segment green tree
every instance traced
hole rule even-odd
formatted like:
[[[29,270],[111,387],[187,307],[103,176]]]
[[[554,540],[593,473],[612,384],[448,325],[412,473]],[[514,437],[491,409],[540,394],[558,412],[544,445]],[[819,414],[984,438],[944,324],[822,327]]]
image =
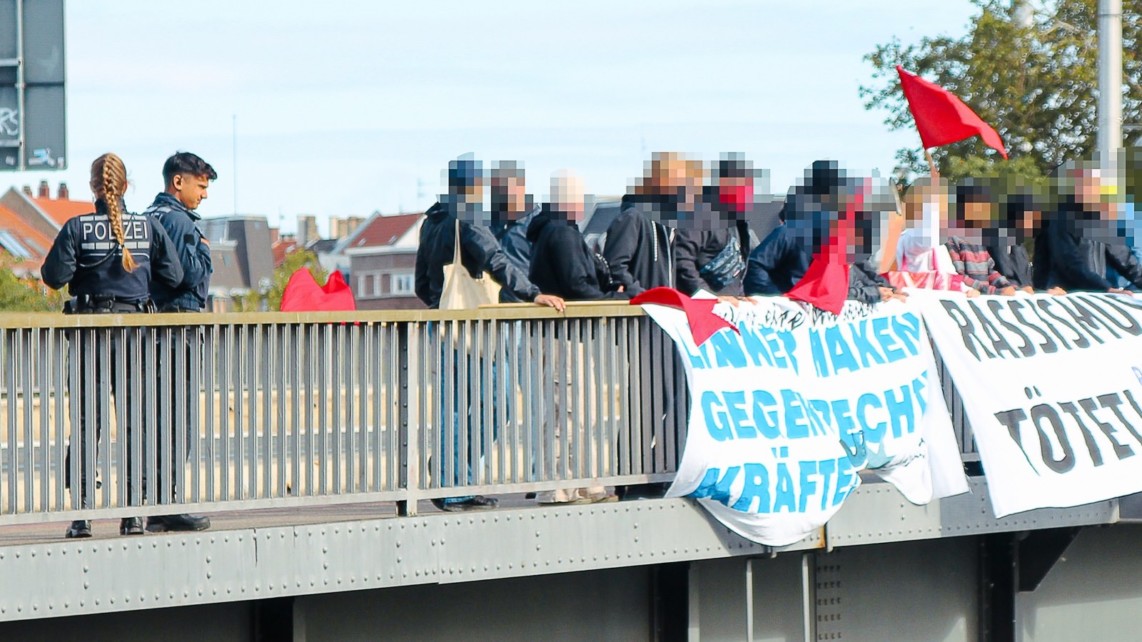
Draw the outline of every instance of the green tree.
[[[60,312],[66,297],[64,293],[51,290],[38,280],[18,276],[12,269],[16,261],[7,253],[0,249],[0,312]]]
[[[258,311],[263,310],[276,311],[280,309],[281,300],[285,287],[293,273],[302,268],[308,268],[319,284],[325,283],[328,273],[321,265],[315,253],[306,249],[288,254],[281,265],[274,270],[272,280],[265,294],[258,290],[257,283],[252,291],[242,297],[235,299],[235,307],[237,311]]]
[[[960,38],[926,37],[917,44],[905,46],[896,38],[864,57],[874,67],[872,82],[859,88],[866,108],[887,111],[885,122],[893,131],[915,127],[899,86],[896,64],[954,92],[1001,133],[1011,158],[1007,162],[975,138],[931,151],[943,176],[954,180],[968,175],[1019,179],[1041,185],[1054,169],[1067,160],[1091,158],[1097,134],[1097,0],[1046,0],[1039,4],[1029,27],[1018,22],[1012,0],[972,0],[978,9],[967,33]],[[1142,0],[1123,0],[1124,123],[1142,123],[1142,59],[1137,52],[1142,36]],[[914,173],[927,173],[927,165],[917,135],[917,147],[897,151],[900,166]],[[1134,145],[1142,131],[1126,127],[1125,145]]]

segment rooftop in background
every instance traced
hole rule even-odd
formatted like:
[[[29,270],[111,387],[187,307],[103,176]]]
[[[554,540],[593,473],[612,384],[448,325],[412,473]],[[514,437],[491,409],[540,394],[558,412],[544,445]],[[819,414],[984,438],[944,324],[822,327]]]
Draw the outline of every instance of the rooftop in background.
[[[338,249],[342,251],[373,247],[380,247],[391,246],[407,234],[416,224],[424,213],[407,213],[391,215],[383,215],[379,213],[375,213],[361,225],[338,245]]]
[[[12,210],[0,205],[0,249],[11,255],[14,261],[12,267],[14,272],[21,276],[31,276],[38,277],[41,265],[54,240],[27,223],[19,214]]]

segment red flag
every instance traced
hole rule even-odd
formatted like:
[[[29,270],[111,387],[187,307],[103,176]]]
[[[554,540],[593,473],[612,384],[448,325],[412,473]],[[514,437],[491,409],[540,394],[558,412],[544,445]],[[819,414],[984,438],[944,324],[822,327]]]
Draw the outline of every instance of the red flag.
[[[735,332],[739,332],[736,326],[712,312],[713,306],[718,303],[718,299],[694,299],[677,290],[666,287],[657,287],[646,291],[632,298],[630,303],[635,305],[648,304],[656,304],[684,310],[696,345],[700,345],[716,332],[725,328],[731,329]]]
[[[996,130],[984,121],[954,94],[897,66],[901,86],[912,113],[924,147],[929,148],[945,145],[979,135],[984,143],[997,151],[1006,159],[1007,155],[1003,142]]]
[[[790,299],[804,302],[835,314],[840,314],[848,296],[850,271],[848,249],[853,244],[853,230],[855,214],[863,205],[863,190],[868,188],[867,180],[862,190],[853,195],[837,223],[835,231],[813,258],[804,276],[785,296]]]
[[[331,311],[356,311],[355,300],[340,271],[333,271],[324,287],[319,286],[308,268],[301,268],[292,274],[283,292],[280,309],[284,312]]]

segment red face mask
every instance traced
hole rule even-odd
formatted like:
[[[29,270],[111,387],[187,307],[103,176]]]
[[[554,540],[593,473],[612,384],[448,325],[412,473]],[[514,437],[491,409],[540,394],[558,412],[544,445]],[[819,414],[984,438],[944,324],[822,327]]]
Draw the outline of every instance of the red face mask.
[[[735,213],[743,213],[753,198],[752,186],[742,184],[740,185],[724,185],[719,188],[718,194],[720,203]]]

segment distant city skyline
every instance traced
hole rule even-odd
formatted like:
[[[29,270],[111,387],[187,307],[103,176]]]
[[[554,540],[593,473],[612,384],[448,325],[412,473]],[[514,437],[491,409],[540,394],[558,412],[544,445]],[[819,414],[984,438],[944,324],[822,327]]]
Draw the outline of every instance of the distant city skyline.
[[[936,4],[888,2],[686,2],[628,3],[591,0],[573,5],[527,2],[328,3],[278,2],[271,13],[252,3],[207,1],[179,7],[140,0],[67,3],[69,170],[0,174],[0,187],[67,182],[73,199],[91,198],[86,184],[88,163],[104,151],[115,151],[125,159],[133,184],[127,205],[140,211],[161,188],[160,164],[174,150],[193,150],[213,164],[220,174],[199,212],[209,218],[236,213],[266,216],[271,224],[293,232],[298,214],[317,214],[321,233],[328,233],[327,217],[423,210],[442,188],[441,172],[451,157],[471,151],[486,162],[510,158],[524,162],[531,191],[542,199],[552,170],[568,167],[581,175],[590,194],[621,194],[653,151],[677,150],[712,162],[721,152],[738,151],[769,172],[771,191],[782,193],[814,158],[833,158],[852,171],[891,173],[896,148],[917,143],[915,131],[888,132],[883,113],[865,111],[856,90],[872,73],[862,56],[895,35],[908,44],[926,36],[963,34],[975,7],[967,0]]]

